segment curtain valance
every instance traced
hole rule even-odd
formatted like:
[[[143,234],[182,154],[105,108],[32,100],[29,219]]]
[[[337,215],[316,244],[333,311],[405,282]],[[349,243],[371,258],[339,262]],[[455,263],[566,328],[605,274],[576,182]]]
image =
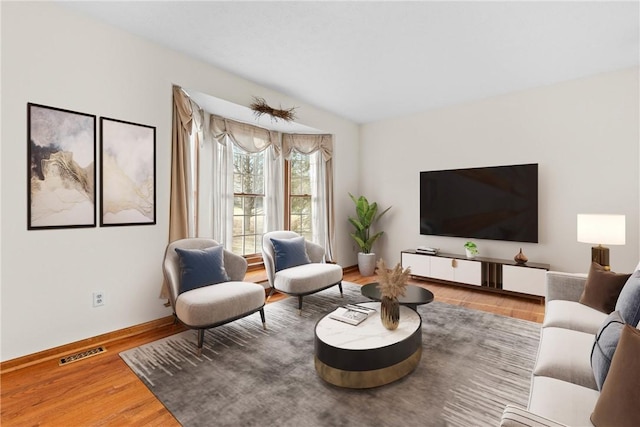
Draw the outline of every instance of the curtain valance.
[[[233,142],[247,152],[251,153],[255,153],[263,151],[272,145],[277,157],[280,155],[281,149],[280,137],[279,132],[274,131],[253,125],[236,121],[219,116],[211,115],[209,126],[211,136],[224,146],[225,142],[225,137],[229,137]]]
[[[332,158],[333,142],[333,136],[329,134],[285,134],[282,135],[282,150],[284,158],[288,159],[294,149],[299,152],[307,155],[315,152],[320,151],[324,160],[328,161]]]

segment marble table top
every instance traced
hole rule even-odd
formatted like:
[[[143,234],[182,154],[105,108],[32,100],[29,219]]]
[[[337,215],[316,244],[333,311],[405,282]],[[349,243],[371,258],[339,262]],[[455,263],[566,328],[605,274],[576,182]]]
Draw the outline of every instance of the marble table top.
[[[397,329],[392,331],[385,328],[380,319],[380,302],[364,302],[357,304],[375,308],[378,312],[373,314],[363,322],[356,326],[329,318],[328,314],[317,323],[315,332],[318,339],[331,346],[347,350],[364,350],[384,347],[401,341],[412,335],[421,325],[421,319],[418,313],[408,307],[400,306],[400,323]]]

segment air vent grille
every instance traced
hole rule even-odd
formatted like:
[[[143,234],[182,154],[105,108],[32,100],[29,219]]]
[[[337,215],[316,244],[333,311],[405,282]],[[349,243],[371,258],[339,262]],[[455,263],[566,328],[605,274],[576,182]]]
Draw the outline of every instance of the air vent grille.
[[[100,354],[105,352],[106,348],[103,346],[99,346],[94,348],[89,349],[61,358],[59,362],[59,366],[63,366],[77,361],[86,359],[86,358]]]

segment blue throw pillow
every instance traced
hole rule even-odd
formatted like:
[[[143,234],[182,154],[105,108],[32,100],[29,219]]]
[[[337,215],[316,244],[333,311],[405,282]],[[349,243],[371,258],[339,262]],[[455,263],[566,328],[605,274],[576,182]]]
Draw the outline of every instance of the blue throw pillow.
[[[636,327],[640,321],[640,270],[636,270],[627,281],[621,291],[615,306],[615,310],[619,312],[626,323]]]
[[[272,238],[270,239],[273,245],[275,258],[275,272],[297,266],[310,263],[311,262],[306,252],[305,240],[303,236],[287,239],[278,239]]]
[[[205,286],[229,281],[229,278],[224,268],[223,245],[219,245],[203,249],[175,249],[179,257],[181,269],[181,277],[179,293]]]
[[[614,311],[607,317],[596,335],[594,344],[592,348],[591,357],[591,364],[598,390],[601,390],[605,380],[623,328],[625,323],[618,311]]]

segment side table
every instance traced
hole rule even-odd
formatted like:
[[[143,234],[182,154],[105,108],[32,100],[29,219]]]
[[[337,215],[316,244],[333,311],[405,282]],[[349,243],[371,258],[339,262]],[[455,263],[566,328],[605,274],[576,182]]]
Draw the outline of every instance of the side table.
[[[432,292],[419,286],[411,285],[407,285],[405,295],[398,298],[398,300],[401,305],[405,305],[411,308],[415,311],[418,305],[428,304],[434,300],[434,296]],[[378,282],[374,282],[361,287],[361,294],[366,297],[376,301],[381,301],[381,296],[380,291],[378,288]]]

